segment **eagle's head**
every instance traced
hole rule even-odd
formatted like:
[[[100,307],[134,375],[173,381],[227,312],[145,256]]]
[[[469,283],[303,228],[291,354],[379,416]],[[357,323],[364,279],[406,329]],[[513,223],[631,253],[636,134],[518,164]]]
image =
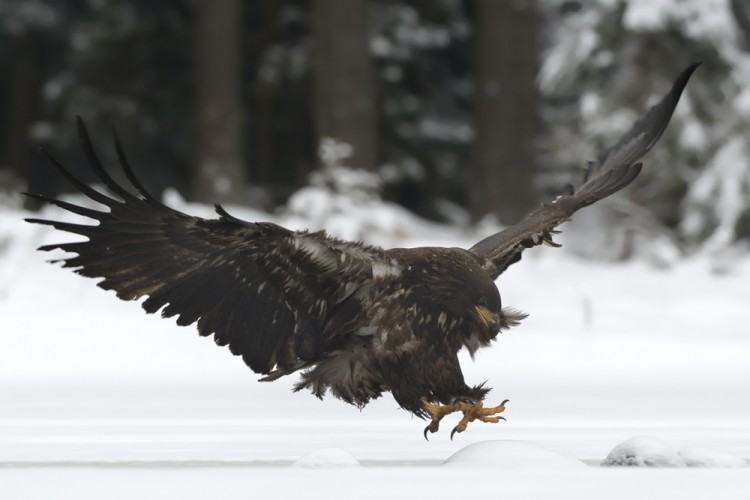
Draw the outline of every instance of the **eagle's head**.
[[[488,346],[497,336],[500,331],[517,325],[526,315],[511,308],[503,308],[500,294],[494,282],[486,272],[479,266],[477,270],[472,267],[467,276],[467,287],[463,299],[462,310],[469,313],[464,316],[469,318],[467,327],[464,331],[463,344],[467,349],[472,357],[479,348]]]
[[[433,318],[439,331],[455,330],[464,333],[456,337],[462,338],[463,345],[473,354],[479,347],[488,345],[500,331],[517,324],[525,315],[509,308],[503,308],[499,292],[493,280],[483,268],[475,255],[465,250],[456,248],[417,248],[410,251],[408,256],[409,276],[402,276],[407,284],[412,285],[418,301],[428,309],[427,313]]]
[[[526,315],[511,308],[503,308],[500,294],[494,282],[486,272],[480,267],[475,268],[471,264],[466,275],[466,288],[461,307],[463,311],[470,311],[477,326],[477,331],[483,334],[477,335],[483,345],[495,338],[500,331],[517,325]]]

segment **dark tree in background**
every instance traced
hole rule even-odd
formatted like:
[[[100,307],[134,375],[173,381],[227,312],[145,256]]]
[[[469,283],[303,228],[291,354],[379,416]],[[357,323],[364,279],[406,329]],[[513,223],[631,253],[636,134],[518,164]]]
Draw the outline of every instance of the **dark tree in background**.
[[[375,30],[371,45],[377,66],[380,136],[381,172],[384,183],[384,196],[425,217],[464,223],[469,219],[466,210],[455,208],[468,206],[471,169],[469,161],[469,146],[472,140],[471,95],[472,71],[470,57],[472,26],[471,6],[475,2],[422,0],[406,2],[391,0],[371,3]]]
[[[239,201],[272,209],[305,183],[310,170],[315,169],[318,137],[330,136],[353,145],[356,154],[349,164],[362,168],[378,168],[384,179],[384,196],[428,217],[455,219],[455,210],[444,211],[444,199],[465,207],[469,202],[470,168],[468,153],[472,135],[470,42],[472,30],[471,1],[327,0],[260,0],[233,5],[215,2],[109,0],[105,2],[34,0],[35,10],[22,0],[0,2],[0,37],[5,43],[0,46],[0,73],[9,74],[16,62],[16,52],[2,49],[18,42],[22,33],[30,33],[45,51],[40,92],[30,84],[23,95],[0,86],[4,102],[19,102],[28,111],[25,124],[0,112],[0,167],[8,171],[9,143],[19,144],[9,131],[27,139],[20,147],[44,146],[78,171],[81,158],[72,117],[82,114],[107,161],[114,158],[107,141],[112,126],[116,126],[144,183],[156,193],[170,185],[187,196],[216,200],[225,197],[215,188],[237,188],[243,175],[255,189]],[[30,178],[36,167],[48,174],[41,156],[32,154],[30,160],[13,161],[15,169]],[[21,33],[14,27],[42,6],[53,12]],[[244,170],[233,174],[202,173],[198,170],[242,163]],[[232,43],[234,21],[239,22],[240,34]],[[219,122],[208,116],[211,108],[218,109]],[[55,177],[46,175],[44,182],[59,183]],[[226,20],[211,21],[223,11]],[[210,31],[210,25],[222,25],[222,30]],[[52,185],[41,188],[48,192],[56,190]]]
[[[491,212],[503,223],[514,222],[541,199],[548,200],[567,182],[578,183],[584,163],[624,131],[690,61],[703,61],[658,149],[649,156],[650,169],[624,194],[598,207],[607,223],[579,219],[578,226],[601,236],[602,245],[592,244],[590,236],[578,238],[596,255],[617,246],[607,227],[619,232],[623,226],[653,227],[614,253],[625,257],[643,241],[670,240],[686,247],[720,249],[750,235],[749,135],[750,9],[745,1],[638,2],[589,0],[166,0],[155,2],[68,0],[1,0],[0,5],[0,191],[27,189],[49,193],[68,188],[33,149],[42,145],[87,181],[94,181],[84,165],[74,126],[75,115],[85,118],[105,164],[115,160],[109,134],[115,125],[144,184],[156,194],[171,186],[188,197],[209,201],[229,199],[270,210],[284,204],[318,166],[317,149],[320,137],[333,137],[354,147],[350,166],[373,170],[382,178],[382,196],[423,216],[467,224]]]
[[[475,135],[473,151],[474,173],[472,210],[476,218],[490,212],[505,224],[512,224],[525,215],[534,204],[532,185],[536,171],[537,157],[536,142],[538,135],[538,98],[536,79],[539,65],[540,23],[538,8],[535,0],[476,0],[476,12],[474,54],[474,113]]]
[[[192,182],[192,197],[198,201],[206,203],[221,201],[242,201],[242,193],[247,186],[244,149],[242,138],[243,109],[241,95],[241,48],[240,39],[241,29],[240,0],[199,0],[196,4],[195,29],[196,114],[197,151]]]
[[[73,119],[80,114],[86,121],[106,163],[114,158],[110,140],[112,127],[116,126],[129,152],[130,159],[149,188],[156,193],[171,185],[184,193],[188,193],[189,163],[193,157],[192,32],[193,8],[181,0],[167,0],[152,3],[111,0],[104,2],[33,0],[2,0],[0,6],[0,179],[5,168],[10,169],[10,147],[26,151],[22,163],[13,162],[13,169],[23,174],[25,189],[50,193],[69,188],[64,180],[52,173],[48,162],[36,149],[41,145],[85,180],[94,180],[85,169]],[[40,85],[4,87],[17,65],[36,64]],[[32,60],[21,51],[9,50],[23,37],[34,38],[36,58]],[[9,115],[10,103],[25,112],[22,121]]]
[[[317,133],[318,138],[330,138],[352,145],[353,155],[348,163],[355,167],[374,171],[378,161],[376,132],[377,128],[375,105],[375,85],[372,59],[370,55],[370,31],[367,0],[315,0],[313,29],[315,42],[315,109]]]
[[[255,0],[251,2],[243,2],[243,83],[247,96],[245,102],[245,136],[248,171],[253,191],[248,202],[270,210],[285,201],[292,192],[307,182],[307,175],[317,165],[312,108],[311,5],[309,0],[282,1],[274,0]]]
[[[41,67],[41,49],[39,39],[27,33],[15,40],[9,49],[16,55],[13,60],[8,72],[8,95],[13,97],[3,104],[9,116],[9,122],[13,125],[8,129],[7,138],[7,160],[11,174],[11,186],[17,189],[28,189],[29,176],[23,167],[29,165],[34,151],[28,140],[28,133],[38,112],[39,99],[37,97],[43,84],[43,71]]]
[[[544,97],[545,147],[560,172],[567,165],[577,173],[569,178],[579,180],[583,159],[596,159],[596,154],[627,130],[640,113],[645,112],[689,63],[702,62],[687,88],[664,136],[647,158],[642,174],[625,193],[582,213],[564,230],[569,250],[582,241],[578,252],[588,257],[622,259],[640,255],[667,264],[683,251],[722,252],[750,235],[750,114],[748,84],[750,77],[750,9],[746,1],[709,2],[694,0],[675,2],[602,2],[598,0],[542,1],[546,17],[546,36],[550,39],[538,81]]]
[[[59,46],[61,39],[59,25],[64,24],[64,10],[54,5],[35,5],[36,9],[26,9],[39,15],[24,15],[24,6],[20,0],[4,0],[0,5],[0,195],[4,189],[11,192],[45,187],[42,177],[35,167],[39,164],[31,134],[41,107],[40,94],[50,74],[47,68],[52,62],[50,47]]]

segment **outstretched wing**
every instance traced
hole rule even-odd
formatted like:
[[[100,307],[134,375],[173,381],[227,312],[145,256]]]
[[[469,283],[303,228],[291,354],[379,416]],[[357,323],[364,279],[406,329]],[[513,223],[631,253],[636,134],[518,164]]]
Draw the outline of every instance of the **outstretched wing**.
[[[656,143],[666,128],[688,80],[699,64],[692,64],[675,81],[670,91],[614,145],[603,152],[596,161],[589,164],[583,183],[575,192],[560,195],[551,203],[542,205],[518,223],[484,239],[473,246],[470,251],[485,259],[485,268],[494,279],[512,264],[520,260],[523,250],[541,244],[559,246],[552,241],[555,227],[568,219],[578,210],[606,197],[623,188],[633,181],[640,172],[642,164],[638,162]]]
[[[271,223],[251,223],[235,218],[217,204],[218,219],[206,219],[190,216],[163,205],[146,191],[130,169],[119,140],[115,134],[116,151],[125,174],[139,195],[132,193],[117,183],[100,164],[81,119],[78,120],[79,132],[88,161],[99,178],[115,197],[108,196],[82,183],[51,157],[52,161],[69,182],[91,199],[107,207],[110,211],[100,211],[35,194],[27,195],[97,221],[97,226],[39,219],[26,220],[84,236],[88,241],[42,246],[39,250],[61,249],[78,255],[62,259],[63,265],[84,276],[104,279],[97,284],[104,289],[115,290],[119,298],[132,301],[148,295],[142,306],[149,314],[160,310],[163,317],[176,317],[179,325],[196,324],[202,336],[214,335],[216,344],[228,346],[233,354],[240,355],[251,369],[260,373],[288,373],[318,360],[343,334],[353,331],[362,315],[361,306],[353,297],[354,292],[372,284],[374,265],[378,276],[389,263],[382,249],[330,238],[323,233],[294,232]]]

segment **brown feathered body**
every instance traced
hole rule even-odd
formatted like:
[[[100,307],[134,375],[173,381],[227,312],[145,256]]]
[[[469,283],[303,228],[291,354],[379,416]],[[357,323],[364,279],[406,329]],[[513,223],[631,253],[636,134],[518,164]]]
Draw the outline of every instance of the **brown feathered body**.
[[[53,164],[81,192],[106,208],[97,210],[36,194],[28,195],[95,221],[94,225],[35,219],[28,220],[84,236],[86,241],[43,246],[41,250],[59,249],[76,255],[61,259],[65,266],[84,276],[100,279],[98,285],[125,300],[145,299],[142,306],[149,313],[161,312],[162,317],[175,317],[178,325],[196,324],[199,333],[225,345],[266,381],[301,371],[297,389],[308,389],[321,398],[327,393],[360,407],[389,390],[402,408],[424,417],[423,401],[446,404],[456,400],[482,401],[489,388],[466,385],[457,357],[461,348],[471,353],[490,344],[500,330],[517,324],[524,315],[503,307],[493,279],[521,257],[523,250],[545,242],[551,245],[555,227],[578,210],[623,188],[640,173],[639,159],[655,144],[666,126],[694,66],[690,67],[678,78],[670,92],[616,144],[589,166],[586,180],[576,192],[564,194],[530,214],[519,223],[481,241],[469,249],[441,248],[386,249],[332,238],[324,232],[292,231],[271,223],[242,221],[217,206],[218,219],[193,217],[165,206],[142,187],[129,165],[117,136],[114,145],[124,173],[135,191],[123,187],[101,166],[81,120],[78,127],[89,164],[110,192],[109,196],[84,184],[51,157]]]
[[[336,331],[350,330],[352,334],[343,338],[331,336],[341,344],[326,346],[326,355],[317,361],[315,368],[303,374],[297,388],[309,387],[316,395],[322,396],[329,387],[335,395],[354,404],[361,405],[389,390],[401,407],[420,414],[422,400],[445,403],[458,399],[481,400],[489,389],[479,386],[469,387],[464,381],[458,359],[458,352],[466,347],[472,355],[479,348],[489,345],[501,329],[515,325],[524,315],[501,307],[500,296],[493,282],[482,269],[476,256],[460,248],[387,249],[384,253],[388,263],[386,267],[376,266],[372,281],[341,304],[346,316],[355,313],[347,328],[343,329],[336,325]],[[476,313],[478,307],[494,312],[495,317],[489,322]]]

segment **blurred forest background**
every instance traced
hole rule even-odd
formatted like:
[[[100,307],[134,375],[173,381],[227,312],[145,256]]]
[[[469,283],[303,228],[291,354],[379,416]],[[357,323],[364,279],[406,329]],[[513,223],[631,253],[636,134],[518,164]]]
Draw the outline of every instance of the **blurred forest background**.
[[[115,162],[109,134],[116,126],[139,176],[154,193],[172,185],[189,200],[233,202],[272,211],[308,182],[311,173],[338,163],[369,172],[377,179],[379,195],[429,219],[468,225],[490,215],[503,224],[514,223],[534,205],[551,198],[568,182],[579,182],[585,163],[619,136],[669,88],[673,79],[692,61],[702,61],[660,145],[649,155],[644,172],[631,189],[575,222],[604,245],[587,238],[578,251],[626,259],[645,245],[660,245],[671,252],[720,251],[744,245],[750,238],[750,6],[747,0],[225,0],[1,0],[0,5],[0,188],[5,203],[23,203],[13,193],[26,190],[53,194],[67,188],[35,148],[41,146],[90,181],[74,127],[74,116],[84,117],[106,162]]]

